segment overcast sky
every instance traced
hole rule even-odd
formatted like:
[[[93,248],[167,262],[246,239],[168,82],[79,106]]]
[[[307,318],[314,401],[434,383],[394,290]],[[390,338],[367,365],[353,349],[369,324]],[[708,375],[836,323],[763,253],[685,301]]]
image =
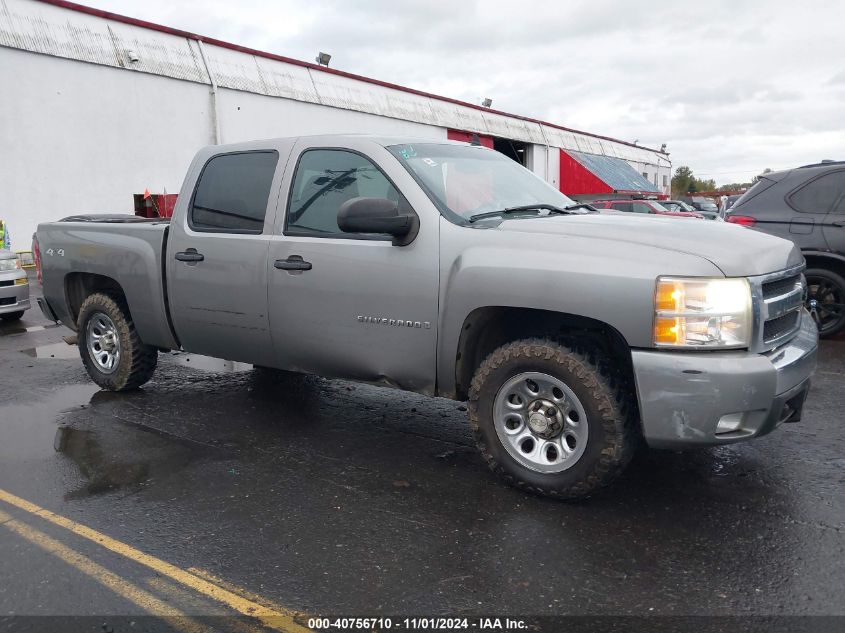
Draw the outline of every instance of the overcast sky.
[[[689,165],[697,176],[716,179],[718,184],[748,180],[765,168],[779,169],[824,159],[845,159],[845,3],[838,0],[677,1],[567,1],[549,2],[469,0],[410,2],[371,0],[357,1],[163,0],[79,0],[93,6],[310,62],[319,50],[332,53],[331,67],[475,103],[489,96],[495,108],[653,147],[666,143],[674,166]]]

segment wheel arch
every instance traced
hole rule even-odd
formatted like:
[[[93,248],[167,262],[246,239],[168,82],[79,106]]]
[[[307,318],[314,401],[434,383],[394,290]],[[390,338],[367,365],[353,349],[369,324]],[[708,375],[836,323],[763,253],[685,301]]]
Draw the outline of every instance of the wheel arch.
[[[77,321],[82,304],[88,296],[97,293],[103,293],[126,300],[126,295],[121,285],[113,278],[95,273],[83,272],[73,272],[66,275],[64,279],[64,287],[66,302],[71,320],[73,324],[73,330],[77,328]]]
[[[845,279],[845,258],[835,253],[823,253],[804,253],[807,266],[804,272],[806,274],[813,270],[835,276],[839,278],[837,283],[840,287],[839,292],[841,298],[845,293],[845,288],[842,283]],[[830,313],[822,317],[825,303],[820,304],[817,311],[817,306],[811,303],[807,307],[817,322],[820,337],[825,338],[833,337],[845,330],[845,322],[841,313],[831,323],[829,319]],[[809,293],[807,298],[813,298],[813,288],[811,284],[812,277],[808,275],[808,285]]]
[[[832,270],[845,278],[845,256],[833,252],[819,251],[802,251],[806,262],[807,268],[823,268]]]
[[[483,360],[496,349],[507,343],[524,338],[546,338],[588,351],[596,350],[618,364],[620,370],[633,385],[633,369],[630,347],[625,338],[616,328],[602,321],[580,315],[539,309],[504,306],[488,306],[475,309],[466,316],[462,324],[455,360],[454,392],[457,399],[466,400],[473,375]]]

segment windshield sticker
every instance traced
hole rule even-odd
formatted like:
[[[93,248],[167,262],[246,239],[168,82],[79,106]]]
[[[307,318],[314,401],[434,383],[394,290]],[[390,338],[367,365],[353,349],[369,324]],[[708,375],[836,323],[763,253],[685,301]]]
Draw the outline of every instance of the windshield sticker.
[[[410,144],[401,148],[400,152],[404,159],[409,159],[417,156],[417,152]]]
[[[430,158],[424,158],[423,161],[426,164],[433,167],[437,166],[437,162],[436,162]]]

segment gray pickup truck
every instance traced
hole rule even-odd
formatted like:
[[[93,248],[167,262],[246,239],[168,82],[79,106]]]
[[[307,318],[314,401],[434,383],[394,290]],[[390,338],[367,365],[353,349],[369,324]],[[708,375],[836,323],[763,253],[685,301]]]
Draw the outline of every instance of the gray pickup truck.
[[[487,148],[452,142],[352,135],[279,139],[203,148],[192,161],[170,222],[78,217],[38,226],[34,247],[42,265],[45,315],[77,331],[81,359],[94,382],[114,392],[137,388],[152,377],[161,350],[180,349],[279,370],[364,381],[469,402],[470,423],[482,455],[496,473],[523,489],[567,499],[589,495],[621,473],[641,439],[654,448],[681,448],[732,443],[766,434],[783,422],[798,422],[816,362],[818,330],[801,303],[805,288],[802,254],[788,241],[722,223],[691,223],[670,218],[603,215],[577,204],[510,159]]]

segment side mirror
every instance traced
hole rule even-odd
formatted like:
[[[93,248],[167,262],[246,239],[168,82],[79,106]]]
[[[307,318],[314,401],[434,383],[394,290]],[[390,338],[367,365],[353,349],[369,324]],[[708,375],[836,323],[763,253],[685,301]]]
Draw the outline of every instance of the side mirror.
[[[402,246],[410,243],[415,238],[419,228],[419,218],[404,199],[398,203],[385,198],[359,197],[345,201],[339,209],[337,219],[338,226],[343,232],[354,233],[368,233],[387,234],[393,236],[393,244]]]

